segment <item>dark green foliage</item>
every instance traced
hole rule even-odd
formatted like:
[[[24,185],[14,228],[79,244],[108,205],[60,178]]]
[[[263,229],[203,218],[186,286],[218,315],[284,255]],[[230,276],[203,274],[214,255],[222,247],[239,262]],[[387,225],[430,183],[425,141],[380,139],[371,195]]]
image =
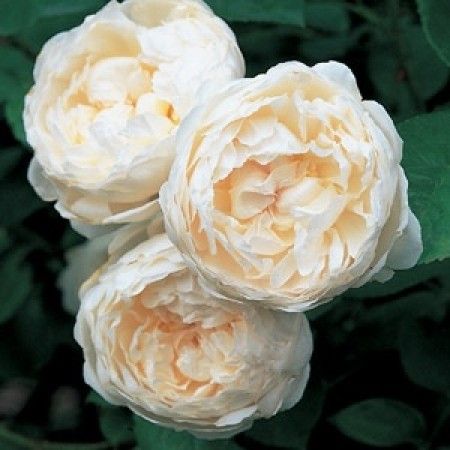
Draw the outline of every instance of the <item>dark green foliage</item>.
[[[275,0],[248,0],[244,1],[238,0],[210,0],[209,3],[215,13],[227,21],[246,22],[257,22],[274,23],[288,25],[305,26],[305,6],[303,0],[285,0],[281,1]]]
[[[134,416],[134,429],[138,445],[140,450],[170,450],[174,449],[181,450],[243,450],[240,446],[232,440],[221,440],[217,441],[201,440],[195,438],[186,432],[175,431],[162,427],[151,424],[137,416]]]
[[[424,30],[437,53],[446,64],[450,66],[450,30],[448,26],[448,18],[450,14],[450,2],[439,0],[417,0],[417,2]]]
[[[297,448],[299,450],[306,448],[307,442],[310,434],[320,417],[324,404],[326,393],[326,387],[322,380],[313,372],[302,401],[298,404],[290,411],[282,413],[268,420],[262,420],[257,423],[245,434],[256,441],[272,446]]]
[[[346,408],[331,418],[331,420],[342,433],[358,441],[369,445],[381,447],[390,447],[405,443],[421,443],[425,435],[426,429],[425,421],[423,416],[419,411],[404,403],[394,400],[382,398],[376,398],[363,401],[352,405]]]
[[[450,450],[450,90],[448,82],[450,59],[450,2],[446,0],[209,0],[210,6],[232,25],[247,61],[247,73],[251,77],[277,63],[295,58],[309,64],[331,59],[344,61],[355,72],[363,97],[380,101],[392,115],[405,142],[403,163],[408,177],[411,204],[422,225],[425,250],[418,268],[396,274],[387,284],[374,283],[349,291],[333,302],[308,313],[316,340],[310,381],[302,401],[296,407],[269,420],[261,420],[252,429],[229,441],[201,441],[188,434],[152,425],[127,410],[111,406],[87,388],[82,377],[82,354],[71,336],[74,319],[63,311],[56,281],[64,263],[64,252],[79,240],[49,204],[41,202],[27,183],[26,172],[31,153],[25,141],[22,119],[23,97],[31,86],[33,62],[42,45],[51,35],[79,24],[83,18],[105,4],[105,0],[0,0],[0,422],[0,450],[13,450],[138,450],[243,450],[248,449],[347,450],[389,447],[399,450]]]
[[[424,250],[422,257],[422,262],[430,262],[443,259],[449,256],[450,244],[450,238],[444,219],[450,212],[450,205],[448,201],[450,197],[450,151],[446,151],[449,144],[450,132],[448,125],[450,117],[450,109],[419,116],[400,124],[399,131],[405,142],[404,159],[404,165],[410,184],[410,198],[413,209],[417,214],[423,228]]]

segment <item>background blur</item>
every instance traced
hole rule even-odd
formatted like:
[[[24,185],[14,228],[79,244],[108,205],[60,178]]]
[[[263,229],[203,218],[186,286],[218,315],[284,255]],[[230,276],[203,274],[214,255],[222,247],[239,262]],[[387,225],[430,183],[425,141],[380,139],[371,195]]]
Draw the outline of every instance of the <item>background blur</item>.
[[[82,379],[82,354],[72,338],[73,317],[63,311],[57,281],[67,250],[82,241],[50,205],[39,200],[26,181],[26,171],[31,153],[26,143],[21,120],[23,97],[32,84],[32,64],[43,43],[55,33],[72,27],[106,3],[100,0],[0,0],[0,409],[0,450],[73,450],[122,449],[159,450],[225,450],[285,448],[319,450],[345,450],[390,447],[395,449],[450,450],[450,263],[446,259],[397,274],[392,281],[349,291],[345,296],[308,314],[316,337],[311,380],[301,404],[271,420],[258,422],[252,430],[230,441],[207,443],[145,423],[124,409],[111,407],[91,392]],[[343,61],[355,72],[363,96],[381,102],[399,123],[418,114],[446,109],[450,100],[449,76],[450,46],[450,1],[442,0],[315,1],[311,0],[209,0],[210,5],[234,28],[248,65],[249,77],[285,60],[296,59],[309,64],[331,59]],[[422,263],[450,256],[450,237],[445,214],[450,218],[450,115],[436,114],[400,124],[400,131],[406,142],[405,164],[412,187],[411,202],[424,227],[425,252]],[[419,178],[420,188],[413,188]]]

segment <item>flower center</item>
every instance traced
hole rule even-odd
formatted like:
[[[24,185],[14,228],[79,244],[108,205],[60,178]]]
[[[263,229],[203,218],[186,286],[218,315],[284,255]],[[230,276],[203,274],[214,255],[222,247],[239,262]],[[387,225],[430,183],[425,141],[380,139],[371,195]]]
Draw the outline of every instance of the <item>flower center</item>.
[[[337,195],[342,192],[342,187],[332,178],[339,175],[339,166],[333,158],[326,157],[322,158],[307,153],[303,155],[287,157],[278,157],[268,164],[263,164],[251,159],[246,161],[243,166],[232,171],[228,177],[215,184],[214,189],[216,207],[226,214],[242,221],[253,219],[258,215],[268,212],[273,216],[282,215],[293,217],[295,208],[309,206],[313,208],[323,201],[333,193]]]
[[[181,396],[193,396],[208,397],[216,394],[228,380],[234,377],[239,367],[239,362],[235,360],[232,354],[234,347],[234,330],[242,322],[242,317],[219,311],[218,324],[206,324],[203,319],[211,317],[208,306],[202,306],[202,311],[197,311],[198,306],[181,301],[178,297],[178,293],[168,281],[164,280],[147,287],[143,292],[127,302],[117,304],[119,322],[114,326],[117,337],[113,353],[118,364],[116,370],[124,377],[123,364],[136,382],[154,395],[159,395],[161,400],[169,403]]]
[[[285,114],[266,107],[243,119],[239,126],[231,123],[225,130],[232,138],[223,150],[218,164],[213,174],[213,232],[203,218],[202,209],[193,222],[192,231],[198,251],[206,262],[245,283],[263,288],[276,287],[303,289],[312,285],[312,279],[319,286],[332,276],[350,266],[358,258],[358,253],[373,232],[370,190],[376,181],[372,145],[360,118],[349,109],[337,114],[320,114],[325,107],[322,100],[309,102],[305,112],[294,110],[299,106],[284,99]],[[293,118],[296,113],[300,119],[296,124]]]
[[[93,64],[87,63],[82,70],[72,77],[68,87],[61,97],[61,108],[65,111],[66,123],[65,131],[69,142],[75,145],[82,145],[87,142],[113,142],[110,136],[114,136],[123,146],[125,137],[131,147],[138,150],[167,136],[179,122],[179,118],[171,103],[164,99],[160,98],[153,92],[152,79],[155,69],[134,57],[115,56],[101,59]]]

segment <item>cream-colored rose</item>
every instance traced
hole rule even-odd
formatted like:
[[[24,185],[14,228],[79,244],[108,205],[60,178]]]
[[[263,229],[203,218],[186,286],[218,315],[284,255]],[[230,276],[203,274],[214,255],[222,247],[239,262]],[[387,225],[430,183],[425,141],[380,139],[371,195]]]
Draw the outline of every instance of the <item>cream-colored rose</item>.
[[[381,281],[390,277],[393,269],[405,269],[415,264],[422,250],[419,223],[408,207],[407,182],[401,166],[402,142],[389,116],[380,105],[372,101],[362,101],[352,72],[344,65],[334,62],[319,64],[311,68],[295,61],[276,66],[263,75],[233,82],[193,111],[178,132],[177,155],[169,179],[159,194],[169,236],[184,255],[189,265],[200,273],[211,291],[236,299],[245,298],[270,307],[291,311],[302,311],[375,277]]]
[[[216,299],[205,292],[198,283],[196,275],[187,268],[181,256],[165,234],[157,234],[95,273],[81,290],[81,306],[77,317],[75,336],[84,351],[85,362],[84,371],[86,381],[109,402],[128,407],[149,421],[180,430],[187,430],[199,437],[212,439],[227,437],[250,427],[254,420],[261,417],[270,417],[278,411],[292,407],[301,397],[308,379],[312,340],[308,323],[304,315],[272,311],[245,304]]]
[[[174,155],[173,137],[178,125],[201,96],[225,82],[242,76],[244,72],[243,59],[232,31],[200,0],[127,0],[121,4],[113,0],[95,15],[87,17],[83,24],[73,30],[56,35],[44,47],[37,60],[34,72],[35,84],[26,98],[24,121],[28,141],[36,153],[29,170],[29,180],[39,195],[46,201],[57,200],[56,207],[62,216],[83,224],[109,224],[139,221],[154,213],[156,196],[162,183],[166,180]]]

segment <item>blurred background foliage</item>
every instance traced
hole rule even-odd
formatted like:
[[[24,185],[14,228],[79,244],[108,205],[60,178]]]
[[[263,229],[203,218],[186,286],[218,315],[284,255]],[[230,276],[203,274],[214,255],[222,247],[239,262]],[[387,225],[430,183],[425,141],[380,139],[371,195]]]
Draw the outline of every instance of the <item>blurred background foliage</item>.
[[[250,77],[281,61],[296,59],[309,64],[331,59],[343,61],[355,71],[363,97],[380,101],[393,116],[405,141],[404,163],[410,182],[410,201],[423,226],[425,250],[419,267],[398,274],[387,284],[372,284],[350,291],[337,300],[308,313],[316,337],[311,380],[304,398],[295,408],[272,419],[259,421],[251,430],[228,441],[207,442],[151,425],[120,408],[110,406],[83,384],[81,352],[72,338],[73,317],[63,311],[57,281],[67,250],[82,241],[49,205],[40,201],[26,182],[26,170],[31,154],[24,137],[21,115],[24,95],[31,86],[33,62],[44,42],[55,33],[73,27],[106,3],[102,0],[0,0],[0,349],[0,448],[6,450],[89,450],[114,449],[167,450],[235,450],[252,449],[343,450],[380,448],[432,450],[450,450],[450,259],[450,230],[450,86],[448,82],[450,61],[450,0],[209,0],[211,7],[230,23],[236,33],[247,62]]]

